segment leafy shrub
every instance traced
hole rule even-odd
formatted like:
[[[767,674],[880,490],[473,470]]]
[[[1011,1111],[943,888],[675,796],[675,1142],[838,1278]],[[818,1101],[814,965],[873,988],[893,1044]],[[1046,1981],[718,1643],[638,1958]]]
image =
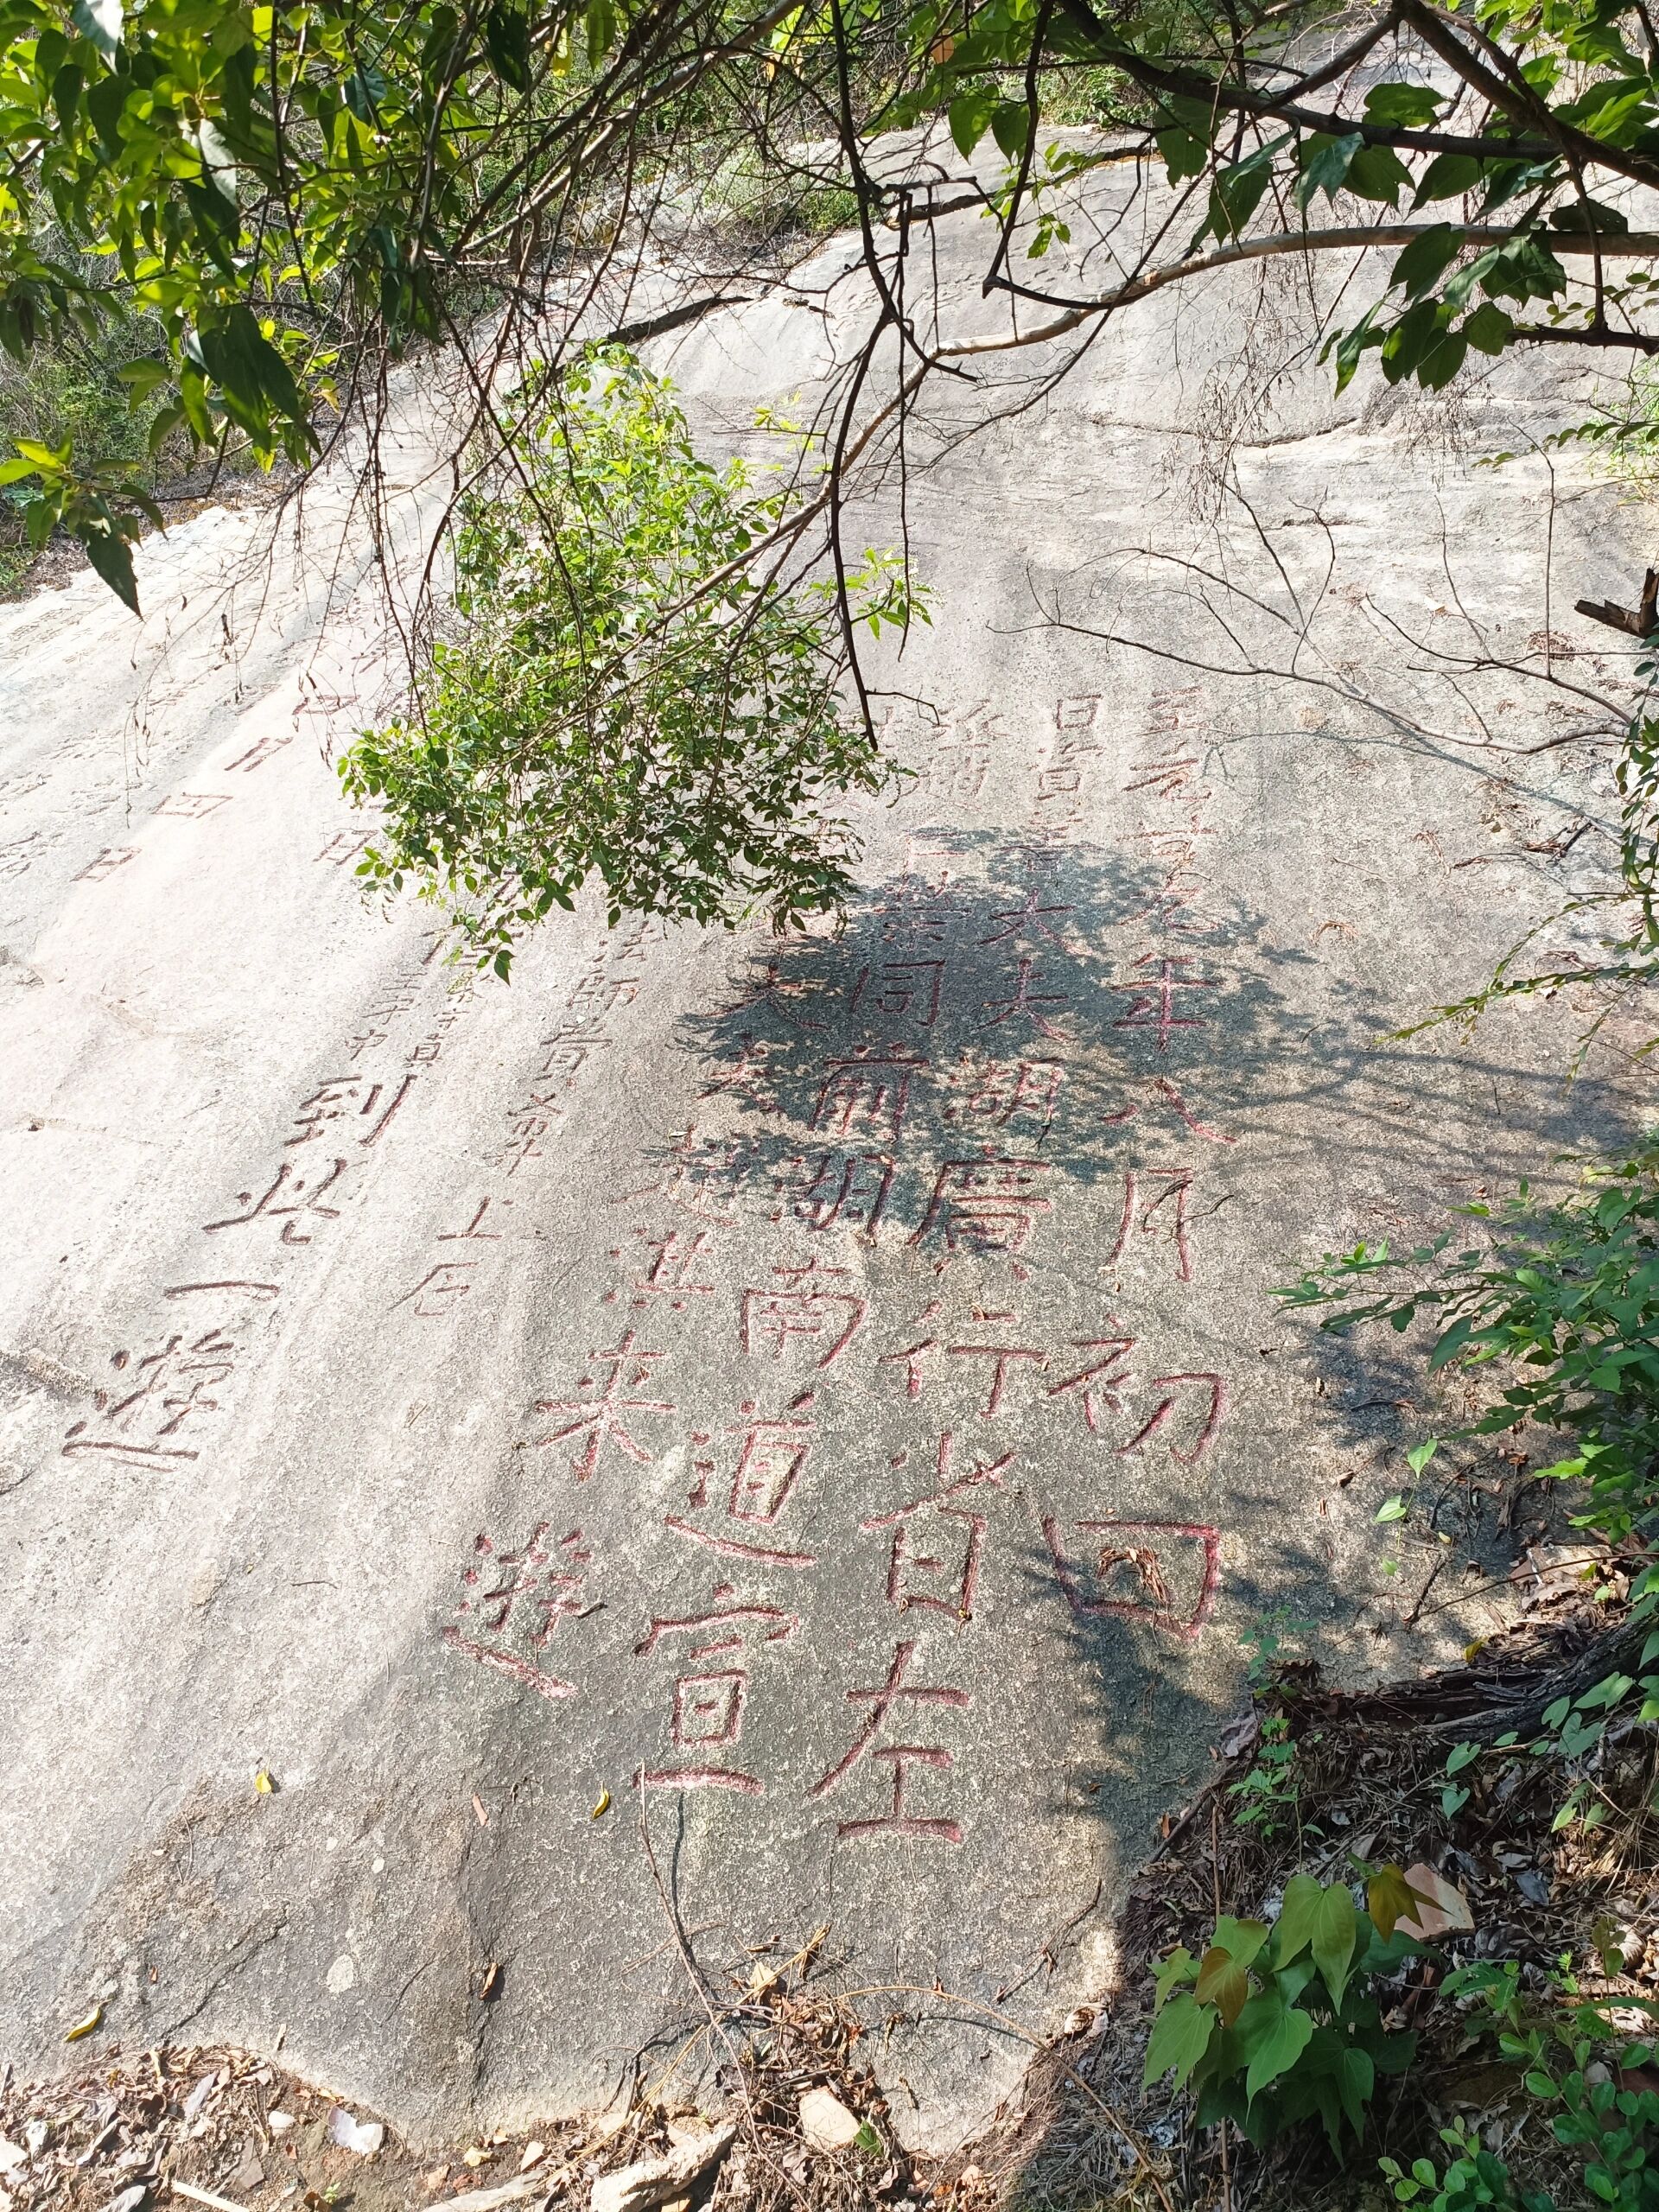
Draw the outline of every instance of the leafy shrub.
[[[1429,1369],[1501,1367],[1507,1385],[1489,1411],[1454,1435],[1484,1436],[1533,1422],[1573,1438],[1570,1453],[1540,1471],[1538,1480],[1584,1479],[1586,1507],[1574,1520],[1615,1544],[1648,1545],[1659,1510],[1659,1136],[1651,1136],[1624,1161],[1585,1170],[1580,1191],[1554,1204],[1536,1199],[1527,1185],[1497,1211],[1478,1204],[1457,1211],[1492,1225],[1489,1247],[1447,1255],[1451,1232],[1397,1259],[1384,1242],[1325,1257],[1279,1294],[1294,1309],[1332,1307],[1319,1325],[1334,1334],[1382,1321],[1403,1332],[1421,1311],[1434,1314],[1440,1325]],[[1659,1593],[1659,1576],[1649,1567],[1632,1585],[1632,1599],[1649,1611]],[[1433,1455],[1433,1440],[1411,1455],[1417,1472]]]
[[[520,490],[483,492],[466,503],[456,551],[457,632],[437,645],[409,715],[361,738],[340,762],[348,792],[384,804],[387,827],[359,869],[395,891],[409,878],[451,906],[485,963],[507,974],[516,938],[598,875],[614,920],[625,908],[705,924],[763,912],[780,928],[845,901],[857,841],[829,806],[842,793],[879,791],[893,774],[836,697],[845,657],[831,582],[784,582],[755,550],[797,504],[787,490],[756,491],[741,461],[719,471],[696,457],[671,387],[619,347],[594,353],[565,377],[556,401],[522,440]],[[924,612],[888,557],[871,554],[849,584],[853,618],[877,631]]]
[[[1442,1994],[1469,2004],[1471,2032],[1496,2036],[1502,2056],[1519,2069],[1525,2092],[1543,2107],[1554,2107],[1550,2126],[1557,2144],[1580,2155],[1580,2176],[1588,2202],[1622,2212],[1655,2212],[1659,2206],[1659,2091],[1624,2083],[1636,2069],[1653,2063],[1654,2047],[1624,2034],[1599,2005],[1583,2000],[1577,1981],[1565,1968],[1548,1977],[1543,2000],[1534,2000],[1524,1992],[1520,1966],[1509,1961],[1475,1961],[1447,1975]],[[1556,2199],[1546,2190],[1518,2188],[1508,2162],[1480,2146],[1469,2131],[1451,2129],[1441,2139],[1459,2153],[1441,2175],[1427,2158],[1418,2158],[1407,2174],[1390,2158],[1380,2162],[1399,2203],[1420,2205],[1420,2212],[1466,2212],[1488,2205],[1509,2212],[1554,2212]],[[1647,2000],[1621,1999],[1624,2009],[1655,2014],[1659,2007]]]
[[[1156,1968],[1156,2014],[1144,2070],[1147,2083],[1173,2072],[1177,2088],[1189,2084],[1198,2092],[1197,2120],[1202,2126],[1230,2119],[1260,2148],[1294,2125],[1318,2116],[1335,2152],[1342,2153],[1344,2121],[1356,2139],[1363,2134],[1377,2076],[1403,2072],[1415,2050],[1415,2035],[1385,2031],[1372,1984],[1394,1974],[1422,1948],[1396,1930],[1396,1920],[1411,1911],[1414,1895],[1398,1868],[1383,1867],[1370,1883],[1370,1913],[1362,1916],[1344,1884],[1324,1885],[1305,1872],[1291,1878],[1275,1923],[1222,1916],[1201,1958],[1179,1946]]]
[[[1478,2136],[1465,2126],[1456,2124],[1440,2131],[1440,2139],[1458,2154],[1440,2174],[1428,2157],[1415,2158],[1408,2173],[1390,2157],[1380,2160],[1381,2171],[1391,2181],[1396,2202],[1418,2206],[1418,2212],[1553,2212],[1553,2201],[1544,2191],[1517,2195],[1507,2162],[1480,2145]]]

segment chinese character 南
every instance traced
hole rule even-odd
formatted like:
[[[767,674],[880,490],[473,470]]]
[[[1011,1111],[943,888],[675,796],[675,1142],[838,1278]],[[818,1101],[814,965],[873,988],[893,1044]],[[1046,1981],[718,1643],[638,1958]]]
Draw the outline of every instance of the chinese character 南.
[[[822,1268],[817,1257],[803,1266],[774,1268],[771,1272],[781,1281],[772,1288],[745,1288],[740,1309],[740,1344],[745,1355],[769,1354],[774,1361],[784,1362],[792,1343],[798,1341],[809,1348],[819,1370],[827,1369],[849,1347],[869,1311],[866,1298],[842,1287],[849,1278],[845,1268]]]

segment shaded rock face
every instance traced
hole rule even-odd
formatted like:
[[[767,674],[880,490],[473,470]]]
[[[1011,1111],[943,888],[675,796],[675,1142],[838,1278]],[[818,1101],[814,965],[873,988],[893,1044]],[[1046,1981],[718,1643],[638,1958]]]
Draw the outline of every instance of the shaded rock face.
[[[672,1922],[720,1989],[817,1930],[876,2021],[899,2124],[920,2141],[962,2135],[1015,2082],[1027,2044],[1102,1986],[1124,1874],[1197,1782],[1240,1683],[1240,1630],[1275,1605],[1312,1618],[1358,1664],[1403,1664],[1411,1645],[1354,1630],[1399,1614],[1370,1522],[1413,1431],[1414,1373],[1391,1345],[1345,1351],[1281,1323],[1269,1294],[1307,1253],[1368,1230],[1409,1240],[1516,1171],[1619,1128],[1629,1107],[1596,1074],[1562,1087],[1577,1015],[1507,1020],[1425,1051],[1388,1033],[1463,990],[1596,859],[1551,841],[1611,801],[1590,750],[1507,751],[1573,732],[1571,701],[1543,686],[1545,509],[1537,476],[1470,473],[1306,380],[1240,446],[1218,523],[1193,522],[1171,464],[1205,435],[1255,295],[1221,289],[1122,324],[1047,404],[939,461],[910,486],[909,522],[939,619],[884,671],[884,738],[912,774],[897,804],[866,808],[864,890],[842,933],[698,935],[587,912],[545,928],[505,986],[456,976],[424,911],[365,912],[352,873],[366,828],[342,810],[321,746],[349,738],[386,669],[353,537],[323,645],[320,562],[280,539],[261,581],[250,519],[211,517],[146,555],[143,639],[89,582],[0,615],[10,671],[0,861],[6,1170],[0,1499],[9,1572],[0,1626],[0,2055],[39,2068],[93,1999],[124,2041],[208,2036],[270,2044],[418,2136],[607,2099],[636,2063],[716,2059]],[[712,429],[823,373],[824,321],[781,298],[710,321],[673,359]],[[1611,493],[1580,484],[1554,522],[1555,597],[1621,589],[1633,563]],[[1480,402],[1477,442],[1510,445],[1561,403],[1523,379]],[[412,431],[399,514],[412,546],[431,511]],[[971,232],[941,245],[969,299]],[[1607,689],[1593,646],[1555,671]]]

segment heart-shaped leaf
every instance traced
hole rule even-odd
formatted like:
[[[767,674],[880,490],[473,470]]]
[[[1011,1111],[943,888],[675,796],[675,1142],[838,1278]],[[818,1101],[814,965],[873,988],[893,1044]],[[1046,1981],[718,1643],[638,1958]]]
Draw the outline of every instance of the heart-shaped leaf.
[[[1334,2004],[1340,2006],[1357,1940],[1357,1915],[1351,1897],[1341,1885],[1335,1885],[1324,1893],[1315,1914],[1311,1940],[1312,1952]]]
[[[1224,2026],[1231,2028],[1243,2009],[1249,1994],[1249,1982],[1243,1969],[1228,1951],[1214,1945],[1206,1950],[1201,1961],[1194,1994],[1198,2003],[1214,2004]]]

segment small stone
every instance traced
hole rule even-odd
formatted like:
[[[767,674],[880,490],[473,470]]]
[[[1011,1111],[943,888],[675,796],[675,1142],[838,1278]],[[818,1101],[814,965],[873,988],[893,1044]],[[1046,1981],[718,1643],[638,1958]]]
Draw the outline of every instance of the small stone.
[[[274,2109],[267,2114],[266,2124],[269,2131],[274,2136],[281,2136],[293,2128],[296,2124],[295,2116],[283,2109]]]
[[[647,2208],[664,2207],[685,2194],[691,2183],[722,2158],[736,2136],[736,2121],[731,2121],[664,2155],[636,2163],[594,2179],[591,2194],[591,2212],[647,2212]]]
[[[264,2186],[265,2177],[264,2165],[257,2152],[251,2146],[248,2145],[238,2164],[223,2186],[232,2194],[239,2196],[251,2195]]]
[[[349,1953],[342,1953],[332,1962],[326,1978],[326,1987],[330,1994],[337,1995],[346,1993],[355,1986],[357,1980],[357,1968],[354,1960]]]
[[[368,2158],[379,2152],[385,2139],[385,2127],[380,2122],[362,2122],[343,2107],[336,2106],[330,2112],[327,2128],[328,2138],[334,2145]]]
[[[810,2090],[801,2098],[798,2111],[800,2131],[804,2140],[814,2149],[829,2152],[845,2148],[857,2139],[862,2122],[829,2088],[819,2087]]]

